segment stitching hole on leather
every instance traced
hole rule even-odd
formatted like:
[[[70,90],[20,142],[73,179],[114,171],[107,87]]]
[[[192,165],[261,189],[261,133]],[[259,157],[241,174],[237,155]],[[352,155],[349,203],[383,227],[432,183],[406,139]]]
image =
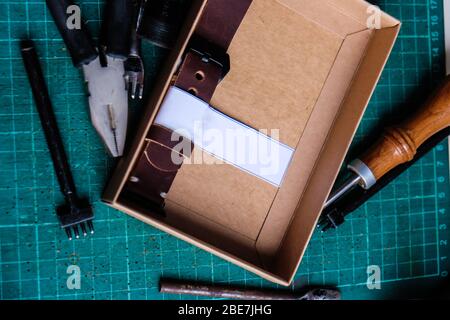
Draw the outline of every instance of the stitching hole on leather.
[[[129,180],[129,181],[133,183],[137,183],[141,180],[137,177],[133,176],[131,176]]]
[[[192,87],[188,89],[188,92],[193,95],[196,96],[198,95],[198,90],[196,88]]]
[[[197,71],[195,75],[196,79],[199,81],[203,81],[205,79],[205,75],[203,71]]]

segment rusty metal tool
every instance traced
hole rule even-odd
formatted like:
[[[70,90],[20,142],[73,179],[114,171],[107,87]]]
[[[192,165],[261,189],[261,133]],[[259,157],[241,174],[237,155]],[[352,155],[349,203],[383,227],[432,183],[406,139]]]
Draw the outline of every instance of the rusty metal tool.
[[[229,286],[213,285],[204,284],[184,281],[179,281],[167,279],[162,279],[160,282],[160,293],[176,294],[211,297],[228,299],[245,300],[340,300],[341,295],[339,291],[335,289],[327,289],[323,288],[313,289],[303,294],[297,294],[292,292],[282,291],[274,291],[254,289],[246,289],[238,287]]]
[[[354,189],[358,187],[368,190],[375,186],[379,180],[401,165],[413,161],[417,153],[418,149],[432,137],[440,132],[450,126],[450,76],[447,76],[444,82],[420,110],[407,120],[395,127],[388,128],[380,139],[366,152],[359,158],[351,162],[348,166],[351,174],[345,183],[334,191],[333,191],[323,208],[326,209]]]
[[[58,181],[66,202],[64,205],[57,208],[57,215],[62,227],[66,232],[69,239],[72,240],[72,231],[78,239],[80,234],[79,227],[84,236],[86,236],[89,228],[90,233],[94,233],[93,222],[94,217],[91,205],[85,200],[78,197],[72,175],[58,127],[49,95],[34,44],[31,40],[25,40],[21,42],[21,52],[32,90],[36,106],[44,132],[47,143],[51,156]]]

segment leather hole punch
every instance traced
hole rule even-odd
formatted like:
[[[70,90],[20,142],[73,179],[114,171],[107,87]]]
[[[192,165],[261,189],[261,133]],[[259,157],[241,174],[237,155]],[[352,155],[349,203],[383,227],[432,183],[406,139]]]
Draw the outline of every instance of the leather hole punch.
[[[229,54],[223,49],[218,47],[202,38],[200,36],[194,35],[191,40],[189,44],[189,49],[188,51],[200,56],[203,63],[208,64],[212,63],[218,66],[222,71],[220,80],[223,80],[229,72],[231,67],[230,58]]]
[[[175,85],[181,89],[186,91],[206,102],[210,101],[217,86],[226,76],[230,70],[230,57],[225,50],[204,39],[199,36],[194,35],[189,44],[179,71]]]

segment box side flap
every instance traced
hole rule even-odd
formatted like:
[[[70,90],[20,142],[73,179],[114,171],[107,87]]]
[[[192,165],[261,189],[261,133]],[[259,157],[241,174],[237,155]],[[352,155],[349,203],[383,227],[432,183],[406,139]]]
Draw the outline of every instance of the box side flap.
[[[335,7],[345,14],[367,27],[369,23],[375,21],[370,19],[371,17],[375,18],[374,14],[376,13],[379,14],[380,22],[380,28],[388,28],[396,26],[400,24],[399,20],[398,20],[384,12],[380,10],[373,10],[377,7],[364,0],[324,0],[329,2],[330,5]]]
[[[342,45],[315,107],[304,133],[298,145],[284,183],[274,201],[270,212],[258,239],[257,248],[267,264],[273,258],[278,250],[284,234],[291,220],[291,215],[297,207],[312,171],[322,149],[322,145],[326,141],[328,130],[332,125],[346,96],[348,89],[363,58],[373,33],[370,29],[348,36]]]
[[[351,88],[332,127],[329,132],[328,139],[322,151],[303,197],[296,211],[292,222],[280,249],[275,268],[275,273],[281,275],[290,275],[291,279],[295,274],[308,243],[315,229],[322,206],[332,187],[328,182],[335,180],[350,144],[359,124],[369,100],[380,77],[399,31],[400,25],[389,28],[376,30],[370,45],[352,84]]]
[[[400,22],[367,2],[362,0],[324,0],[320,1],[300,0],[276,0],[294,11],[313,21],[321,27],[326,29],[331,32],[337,34],[343,38],[348,35],[354,33],[367,29],[392,27],[399,24]],[[380,23],[376,27],[374,23]]]
[[[331,4],[328,0],[324,1],[296,0],[276,0],[280,3],[311,21],[312,21],[322,28],[343,38],[348,34],[357,32],[366,29],[366,25],[354,19],[349,19],[345,12],[343,12]]]

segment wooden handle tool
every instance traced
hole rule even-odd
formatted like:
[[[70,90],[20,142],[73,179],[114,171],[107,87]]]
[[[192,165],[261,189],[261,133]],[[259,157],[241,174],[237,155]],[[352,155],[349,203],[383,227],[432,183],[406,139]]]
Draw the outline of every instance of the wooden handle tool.
[[[450,76],[447,76],[444,82],[422,108],[411,117],[397,126],[389,128],[385,131],[383,135],[371,148],[358,159],[354,160],[348,165],[348,169],[352,172],[352,176],[342,186],[332,193],[325,205],[326,208],[353,188],[359,186],[365,189],[369,189],[382,177],[396,167],[413,159],[419,147],[432,136],[444,129],[450,126]]]

